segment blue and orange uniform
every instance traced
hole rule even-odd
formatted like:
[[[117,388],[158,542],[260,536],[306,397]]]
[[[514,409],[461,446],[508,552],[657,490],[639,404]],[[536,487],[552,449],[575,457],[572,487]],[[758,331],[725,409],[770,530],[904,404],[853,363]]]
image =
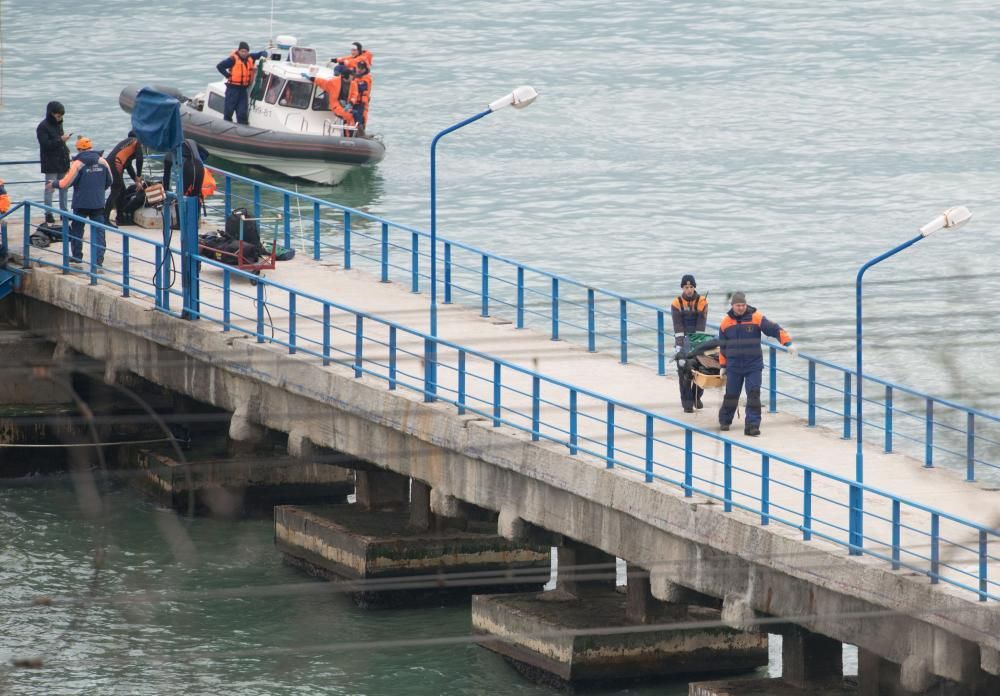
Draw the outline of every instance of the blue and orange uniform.
[[[124,173],[128,173],[134,183],[138,184],[142,174],[143,162],[143,156],[141,144],[133,131],[129,131],[127,138],[117,143],[106,158],[112,171],[113,181],[104,210],[104,216],[107,222],[111,220],[110,214],[113,209],[120,210],[121,198],[125,188]],[[117,225],[117,213],[115,223]]]
[[[681,280],[682,294],[676,297],[671,304],[671,311],[675,340],[675,353],[687,353],[689,349],[687,335],[704,331],[707,324],[708,300],[696,292],[696,283],[693,275],[684,275]],[[686,412],[692,412],[695,407],[702,408],[701,397],[704,389],[693,383],[690,372],[679,359],[677,364],[682,406]]]
[[[249,87],[252,82],[255,64],[258,59],[267,55],[268,50],[250,53],[248,43],[240,42],[238,49],[232,53],[225,59],[217,64],[217,69],[226,79],[226,87],[224,107],[224,119],[231,122],[234,111],[239,124],[248,124],[248,109]]]
[[[360,128],[364,128],[368,118],[368,112],[372,91],[372,77],[368,65],[365,61],[359,61],[353,73],[348,100],[351,105],[354,118]]]
[[[61,190],[73,185],[72,211],[75,215],[84,218],[88,218],[98,223],[104,223],[105,193],[112,183],[113,179],[110,167],[105,159],[92,149],[90,138],[82,137],[76,141],[76,147],[79,152],[71,161],[69,170],[63,178],[53,184],[54,188]],[[79,263],[82,259],[82,252],[84,225],[82,221],[73,220],[70,225],[71,261]],[[103,266],[106,243],[104,228],[92,225],[93,238],[90,243],[95,247],[96,265]]]
[[[744,385],[747,397],[745,420],[745,434],[758,436],[761,419],[761,408],[760,391],[762,383],[763,357],[761,342],[763,334],[776,339],[785,347],[792,344],[791,336],[778,324],[768,319],[754,307],[747,305],[743,293],[735,293],[732,299],[734,308],[729,310],[721,322],[719,331],[720,351],[720,365],[726,370],[726,387],[723,402],[719,412],[719,420],[722,430],[728,430],[735,414]],[[737,315],[735,305],[742,305],[745,309]]]

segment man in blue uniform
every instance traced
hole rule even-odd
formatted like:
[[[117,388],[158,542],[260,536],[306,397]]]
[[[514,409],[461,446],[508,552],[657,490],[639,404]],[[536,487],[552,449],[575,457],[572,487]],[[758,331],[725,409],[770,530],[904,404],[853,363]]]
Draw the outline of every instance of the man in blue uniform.
[[[111,186],[113,179],[110,167],[105,159],[92,150],[92,143],[88,137],[80,137],[76,143],[78,153],[71,162],[68,173],[60,180],[46,185],[61,191],[73,185],[72,211],[75,215],[104,224],[105,191]],[[71,257],[70,262],[76,264],[82,263],[83,258],[82,254],[84,222],[73,220],[70,226]],[[102,272],[106,242],[103,227],[94,226],[93,231],[94,237],[91,241],[92,246],[96,247],[96,261],[98,272]]]
[[[696,289],[696,282],[693,275],[687,274],[681,278],[681,294],[673,300],[671,307],[672,320],[675,338],[675,353],[678,357],[678,375],[680,387],[680,394],[683,408],[686,413],[692,413],[696,407],[702,408],[703,389],[692,382],[690,370],[685,369],[682,352],[686,354],[690,348],[687,336],[695,332],[702,332],[706,329],[708,305],[707,298],[699,295]]]
[[[744,433],[749,436],[760,435],[761,409],[760,391],[762,383],[763,357],[761,342],[762,335],[771,336],[788,348],[791,355],[797,355],[797,348],[793,347],[790,335],[776,323],[769,320],[754,307],[748,305],[744,292],[735,292],[731,299],[731,308],[721,322],[719,331],[720,351],[720,364],[726,377],[725,395],[719,413],[720,430],[729,431],[745,383],[747,397]]]

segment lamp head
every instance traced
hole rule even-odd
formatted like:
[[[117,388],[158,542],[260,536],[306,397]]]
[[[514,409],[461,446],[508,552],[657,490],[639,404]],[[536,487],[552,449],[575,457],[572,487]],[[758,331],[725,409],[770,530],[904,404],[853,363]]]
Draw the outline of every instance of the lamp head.
[[[524,108],[534,102],[540,94],[531,86],[519,86],[511,93],[493,102],[488,105],[488,110],[492,112],[508,106],[512,106],[518,109]]]
[[[956,206],[948,209],[938,216],[920,228],[919,231],[922,236],[926,237],[942,229],[953,229],[962,226],[972,218],[972,213],[964,206]]]

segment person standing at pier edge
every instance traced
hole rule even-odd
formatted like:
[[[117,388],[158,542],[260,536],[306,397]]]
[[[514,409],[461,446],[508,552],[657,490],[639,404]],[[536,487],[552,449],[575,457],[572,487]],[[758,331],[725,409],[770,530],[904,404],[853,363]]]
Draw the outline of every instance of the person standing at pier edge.
[[[53,189],[50,184],[58,181],[66,174],[70,167],[70,154],[66,142],[71,134],[64,134],[63,121],[65,110],[63,104],[57,101],[52,101],[47,104],[45,118],[36,127],[36,135],[39,145],[39,156],[41,171],[44,175],[45,183],[43,198],[45,205],[51,206],[53,201]],[[67,210],[67,195],[65,190],[59,189],[59,208]],[[52,213],[46,211],[45,222],[53,225],[55,221]]]
[[[234,111],[239,124],[248,124],[249,87],[253,78],[253,72],[256,60],[267,55],[269,51],[249,52],[248,42],[240,41],[238,49],[225,59],[217,64],[217,69],[226,79],[226,87],[224,107],[224,119],[231,122]]]
[[[675,339],[674,355],[688,352],[689,348],[687,337],[691,333],[704,331],[707,323],[708,302],[706,298],[697,294],[695,277],[689,273],[682,277],[680,285],[683,292],[672,301],[671,310]],[[678,360],[678,371],[681,402],[686,413],[692,413],[695,408],[701,409],[703,405],[701,399],[704,391],[690,379],[690,371],[683,369],[683,363]]]
[[[119,142],[114,147],[106,158],[111,168],[113,180],[104,210],[104,217],[111,224],[118,226],[117,212],[120,212],[120,198],[125,189],[124,174],[126,170],[138,188],[142,189],[142,180],[143,156],[141,145],[134,132],[130,130],[126,139]],[[110,216],[112,209],[116,209],[116,218],[112,224]]]
[[[45,186],[65,190],[71,184],[74,188],[72,203],[73,213],[82,218],[88,218],[98,223],[104,223],[105,191],[111,186],[113,179],[110,167],[105,159],[92,150],[92,144],[89,138],[81,136],[76,142],[78,153],[70,163],[69,170],[62,179],[54,183],[49,182]],[[70,224],[71,263],[81,264],[83,259],[82,253],[84,222],[75,220]],[[93,231],[94,237],[91,241],[91,245],[96,247],[96,261],[98,272],[102,272],[106,242],[103,227],[94,226]]]
[[[760,433],[761,411],[760,391],[762,383],[763,357],[761,342],[762,334],[775,338],[788,349],[793,357],[797,355],[797,348],[793,346],[791,336],[776,323],[769,320],[753,306],[748,306],[744,292],[735,292],[731,299],[731,308],[721,322],[719,331],[720,349],[720,364],[726,379],[725,395],[719,413],[720,430],[729,431],[744,385],[747,394],[744,434],[757,437]]]

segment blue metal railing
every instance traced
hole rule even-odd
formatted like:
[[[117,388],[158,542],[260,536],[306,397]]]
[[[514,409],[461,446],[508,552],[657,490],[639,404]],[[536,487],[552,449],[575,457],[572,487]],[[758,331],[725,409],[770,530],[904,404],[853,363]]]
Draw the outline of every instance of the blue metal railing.
[[[392,390],[403,389],[453,405],[459,413],[475,413],[495,427],[506,426],[528,434],[532,440],[564,446],[571,455],[593,456],[608,468],[623,468],[640,474],[646,482],[659,482],[678,488],[687,498],[697,494],[721,502],[724,512],[739,510],[753,514],[762,525],[779,524],[798,530],[806,541],[816,538],[883,560],[894,569],[903,568],[974,594],[981,601],[1000,600],[1000,579],[990,576],[998,530],[867,485],[862,485],[763,449],[754,447],[539,373],[497,357],[446,341],[339,303],[268,280],[200,256],[196,260],[212,273],[202,273],[199,308],[184,308],[201,319],[221,325],[223,330],[244,333],[258,341],[284,347],[288,352],[347,368],[355,378],[368,378]],[[169,286],[164,268],[178,249],[106,226],[109,239],[118,239],[118,245],[108,244],[109,259],[120,254],[122,269],[99,275],[93,261],[86,270],[69,267],[65,241],[61,253],[23,245],[24,267],[40,263],[87,276],[92,284],[107,283],[151,299],[161,311],[170,311],[169,296],[180,294]],[[852,544],[848,498],[851,487],[860,488],[865,499],[863,548]],[[438,382],[428,386],[425,367],[430,355],[438,355]],[[32,208],[52,210],[35,202],[22,203],[25,238],[30,230]]]
[[[467,245],[438,237],[443,248],[442,303],[466,301],[483,315],[510,318],[518,329],[531,325],[548,332],[553,340],[578,340],[590,351],[613,350],[621,362],[638,361],[653,367],[661,375],[666,373],[670,308],[638,300]],[[408,282],[412,292],[420,292],[429,280],[429,241],[425,232],[360,211],[212,168],[224,181],[224,215],[240,204],[252,209],[257,217],[265,213],[283,213],[282,244],[309,247],[314,258],[340,258],[344,267],[373,270],[383,282],[398,280]],[[903,450],[932,466],[941,463],[963,467],[967,480],[976,481],[978,466],[1000,473],[1000,416],[865,374],[866,392],[882,398],[865,397],[871,416],[863,425],[882,432],[885,452]],[[852,419],[851,395],[857,371],[811,355],[801,354],[802,362],[779,360],[786,348],[765,340],[768,355],[765,383],[768,410],[775,413],[780,405],[804,417],[810,426],[825,425],[841,428],[848,439],[856,424]]]

